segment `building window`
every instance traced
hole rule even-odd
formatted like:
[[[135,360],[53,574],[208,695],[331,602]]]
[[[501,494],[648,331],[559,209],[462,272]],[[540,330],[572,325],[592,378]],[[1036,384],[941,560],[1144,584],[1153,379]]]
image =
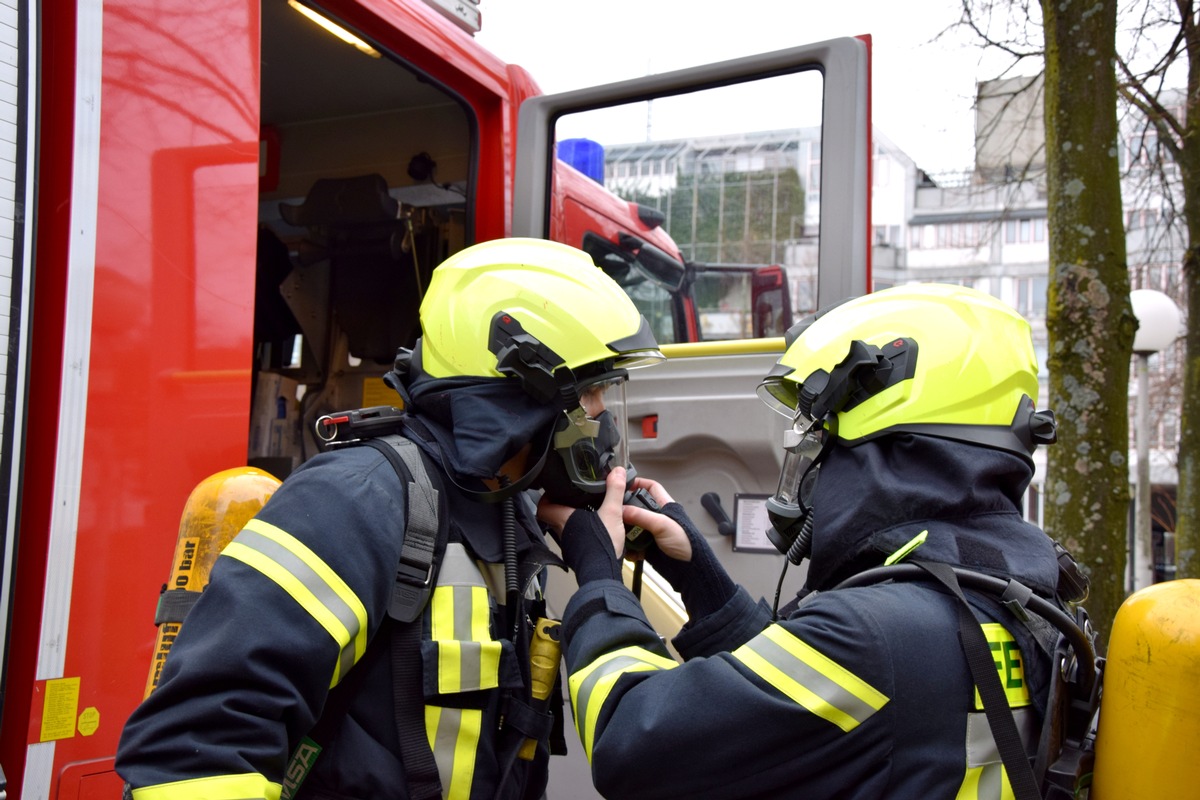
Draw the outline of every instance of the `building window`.
[[[1028,319],[1044,318],[1046,309],[1046,297],[1048,285],[1048,277],[1040,276],[1015,279],[1015,306],[1019,313]]]
[[[1006,220],[1004,224],[1004,242],[1007,244],[1041,242],[1046,240],[1046,218],[1023,218]]]
[[[1042,507],[1041,506],[1041,494],[1039,486],[1031,483],[1026,492],[1026,519],[1034,525],[1041,526]]]
[[[1038,366],[1038,376],[1040,380],[1044,380],[1048,379],[1048,371],[1047,367],[1048,353],[1047,346],[1042,344],[1035,344],[1034,348],[1035,352],[1035,356]]]

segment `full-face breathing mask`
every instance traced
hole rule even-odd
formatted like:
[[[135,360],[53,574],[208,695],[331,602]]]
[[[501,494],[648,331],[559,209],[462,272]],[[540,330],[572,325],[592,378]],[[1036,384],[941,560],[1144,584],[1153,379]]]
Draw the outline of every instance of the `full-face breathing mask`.
[[[626,406],[627,369],[653,363],[662,357],[654,350],[639,348],[572,369],[562,364],[562,360],[552,349],[525,331],[518,320],[502,312],[494,316],[489,347],[497,357],[497,369],[501,374],[517,378],[528,393],[543,402],[560,404],[562,411],[553,430],[549,434],[539,472],[531,485],[542,488],[550,501],[572,506],[597,508],[605,497],[607,475],[615,467],[624,467],[631,483],[637,473],[629,463]]]
[[[629,462],[626,418],[625,370],[612,370],[578,384],[579,405],[572,409],[563,411],[552,435],[549,455],[537,481],[552,501],[578,507],[598,507],[606,492],[606,476],[615,467],[625,467],[630,482],[636,474]]]
[[[791,426],[784,434],[784,454],[778,486],[775,492],[766,502],[768,517],[772,526],[767,532],[768,539],[797,566],[811,552],[812,516],[811,501],[822,462],[833,436],[826,429],[822,420],[813,420],[798,410]]]

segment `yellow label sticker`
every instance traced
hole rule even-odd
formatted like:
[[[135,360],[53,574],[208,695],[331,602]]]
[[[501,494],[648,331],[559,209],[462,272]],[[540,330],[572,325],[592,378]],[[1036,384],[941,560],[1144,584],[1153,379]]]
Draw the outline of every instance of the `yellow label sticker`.
[[[99,721],[100,715],[98,709],[93,706],[84,709],[79,715],[77,725],[77,729],[82,736],[90,736],[95,733],[99,726]]]
[[[74,737],[80,689],[80,677],[46,680],[40,732],[40,741],[44,742],[54,740],[70,738]]]
[[[399,408],[403,406],[403,400],[397,392],[386,385],[381,378],[371,377],[363,380],[363,392],[362,407],[367,408],[377,406],[394,406]]]

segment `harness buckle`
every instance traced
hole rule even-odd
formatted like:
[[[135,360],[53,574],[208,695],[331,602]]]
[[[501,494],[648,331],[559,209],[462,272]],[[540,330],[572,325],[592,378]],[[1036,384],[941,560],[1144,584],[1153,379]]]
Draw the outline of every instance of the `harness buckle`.
[[[415,586],[425,587],[431,583],[434,572],[434,565],[431,563],[427,565],[412,564],[400,559],[397,566],[396,576],[398,580],[402,580]]]

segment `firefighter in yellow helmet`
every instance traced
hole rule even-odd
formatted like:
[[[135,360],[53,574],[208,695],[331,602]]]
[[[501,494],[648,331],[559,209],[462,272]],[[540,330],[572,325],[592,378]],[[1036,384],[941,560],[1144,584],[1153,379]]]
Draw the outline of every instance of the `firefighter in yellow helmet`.
[[[1044,613],[1073,636],[1084,662],[1090,648],[1059,596],[1061,549],[1022,515],[1021,498],[1032,477],[1034,447],[1055,440],[1053,414],[1037,409],[1038,371],[1028,325],[1012,308],[979,291],[950,285],[914,285],[890,289],[839,304],[794,326],[785,353],[759,387],[762,397],[790,419],[779,486],[768,505],[777,545],[793,564],[809,558],[803,592],[777,613],[731,581],[701,534],[660,484],[640,477],[634,484],[651,492],[663,513],[621,505],[622,477],[614,476],[598,513],[542,503],[540,514],[562,536],[564,556],[582,583],[564,613],[563,625],[574,717],[598,787],[607,798],[990,798],[1042,796],[1024,753],[1034,754],[1047,710],[1058,632],[1037,615]],[[604,547],[619,553],[624,523],[642,525],[656,540],[646,559],[681,593],[690,618],[673,642],[685,663],[672,661],[623,586],[594,567]],[[948,573],[966,599],[935,583]],[[994,584],[1012,589],[1005,602],[990,593]],[[968,648],[982,667],[978,675],[968,668]],[[884,574],[866,572],[890,564],[900,564]]]
[[[133,798],[359,798],[540,798],[544,792],[555,721],[530,694],[530,622],[544,613],[540,580],[557,559],[546,545],[525,488],[538,487],[562,504],[599,505],[608,471],[627,472],[622,402],[626,370],[662,359],[647,323],[624,292],[579,249],[541,240],[511,239],[476,244],[437,266],[421,308],[422,335],[412,350],[402,350],[387,380],[404,398],[404,411],[388,434],[323,452],[296,470],[218,558],[205,591],[190,611],[155,690],[130,718],[121,737],[116,766]]]

